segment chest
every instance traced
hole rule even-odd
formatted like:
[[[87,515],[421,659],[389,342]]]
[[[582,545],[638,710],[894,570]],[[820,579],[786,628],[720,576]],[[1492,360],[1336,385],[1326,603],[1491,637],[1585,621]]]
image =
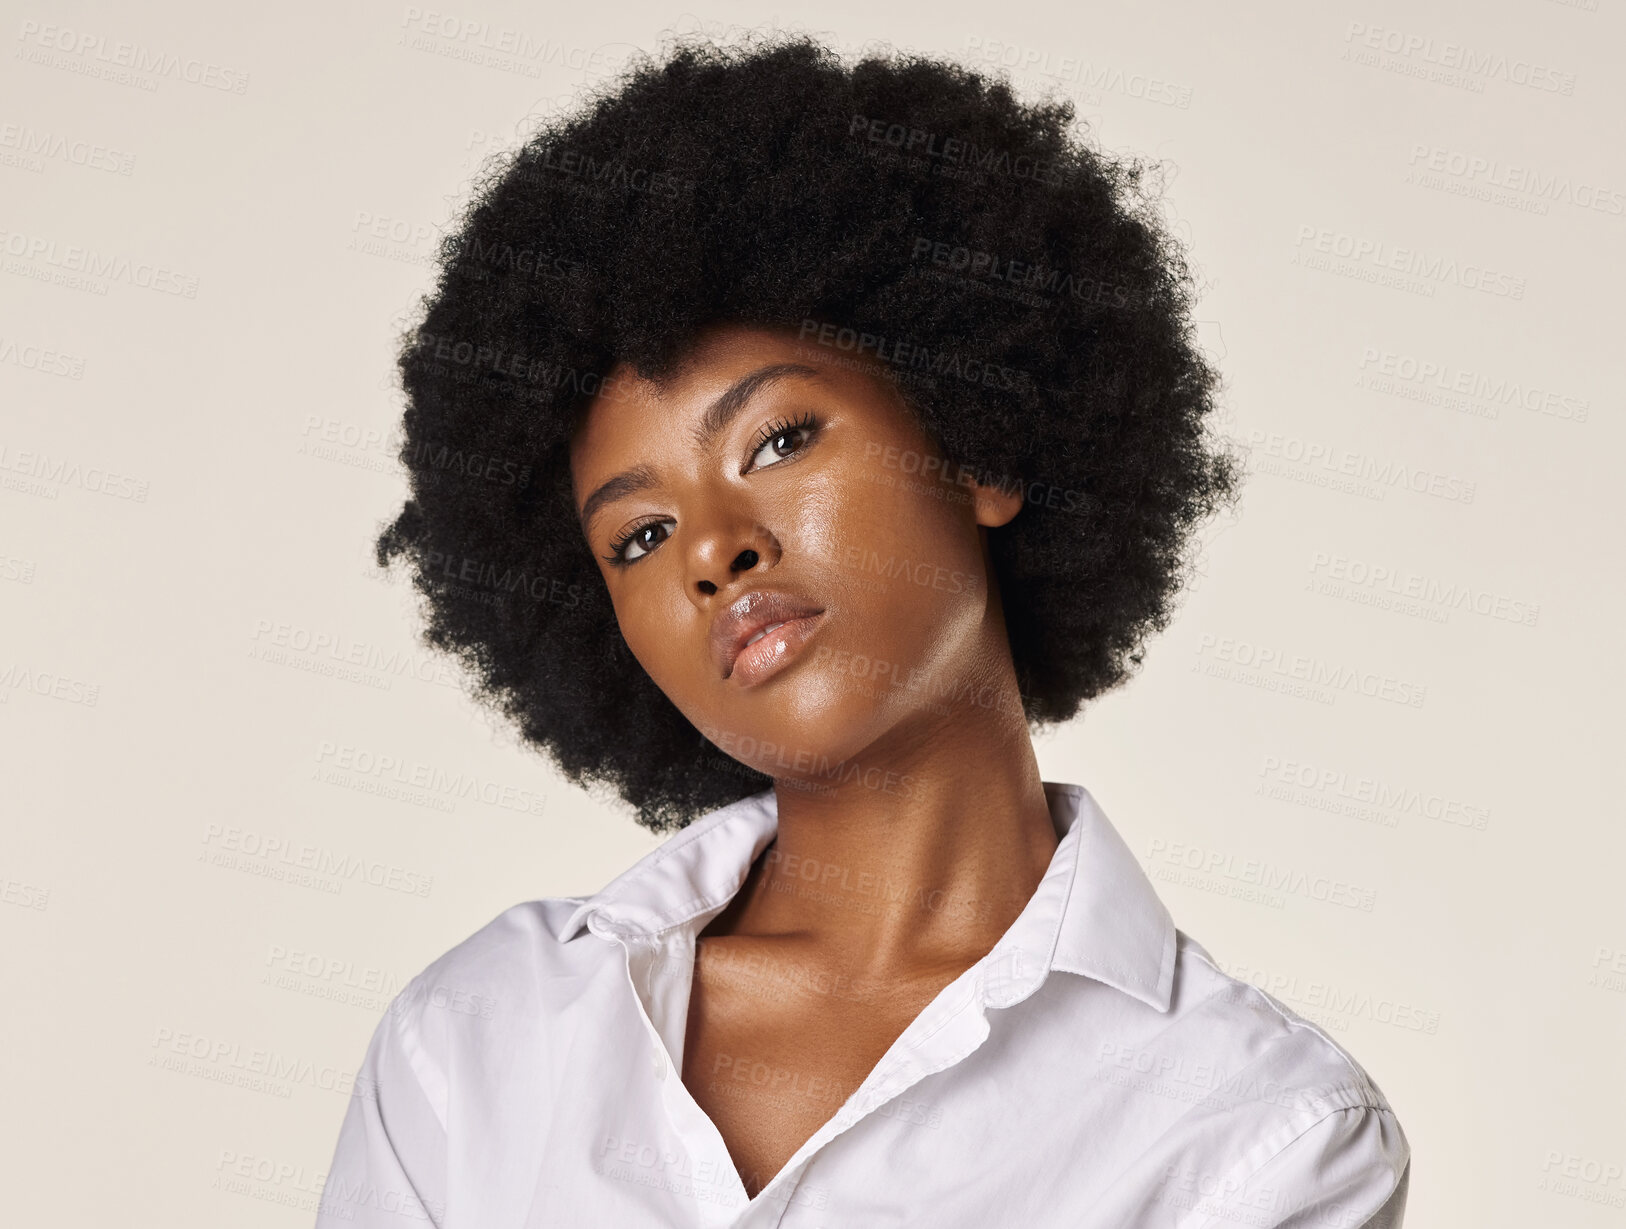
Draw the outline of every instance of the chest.
[[[832,989],[774,987],[772,980],[697,974],[690,998],[682,1064],[683,1083],[720,1132],[749,1197],[763,1189],[809,1137],[842,1106],[940,987],[925,986],[879,995],[844,996]]]

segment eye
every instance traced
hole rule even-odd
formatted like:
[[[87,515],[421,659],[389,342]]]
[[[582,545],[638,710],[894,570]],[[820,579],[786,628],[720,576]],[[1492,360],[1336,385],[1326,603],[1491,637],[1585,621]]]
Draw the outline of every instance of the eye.
[[[653,531],[676,523],[669,520],[647,522],[631,529],[611,543],[611,554],[605,558],[613,564],[624,566],[648,554],[671,534],[669,530],[655,539],[647,536]],[[638,547],[638,554],[626,554],[629,547]]]
[[[801,450],[819,427],[818,421],[810,412],[804,412],[794,421],[779,419],[770,423],[759,433],[752,454],[753,469],[762,468],[776,464]],[[773,458],[760,464],[755,464],[756,460],[771,451]]]
[[[805,450],[807,442],[820,430],[821,424],[812,413],[804,411],[793,420],[777,419],[765,426],[757,435],[751,455],[750,470],[765,468],[795,457]],[[672,533],[675,521],[667,519],[645,522],[632,528],[611,543],[610,554],[602,557],[614,566],[625,567],[650,554]],[[769,459],[760,461],[766,454]]]

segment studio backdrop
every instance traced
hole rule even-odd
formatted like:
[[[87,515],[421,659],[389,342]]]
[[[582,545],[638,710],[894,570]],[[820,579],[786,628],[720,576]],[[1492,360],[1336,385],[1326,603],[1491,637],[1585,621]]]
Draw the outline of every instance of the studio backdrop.
[[[1246,463],[1242,500],[1202,529],[1190,585],[1134,678],[1037,742],[1045,779],[1083,782],[1112,818],[1175,915],[1227,971],[1268,991],[1355,1052],[1395,1107],[1413,1148],[1408,1225],[1626,1226],[1626,838],[1612,769],[1621,739],[1620,291],[1626,245],[1625,20],[1617,0],[1523,0],[1493,8],[1438,4],[835,3],[771,15],[758,8],[496,3],[222,5],[7,4],[0,132],[0,941],[7,1224],[308,1226],[369,1035],[396,993],[430,961],[518,901],[594,892],[658,843],[617,800],[576,789],[470,697],[458,668],[423,645],[411,586],[373,563],[372,540],[405,496],[395,351],[432,279],[437,246],[489,161],[670,34],[804,28],[847,56],[890,45],[1005,74],[1021,96],[1067,99],[1098,146],[1155,160],[1164,215],[1193,260],[1202,346],[1224,377],[1222,428]],[[941,251],[945,272],[988,255]]]

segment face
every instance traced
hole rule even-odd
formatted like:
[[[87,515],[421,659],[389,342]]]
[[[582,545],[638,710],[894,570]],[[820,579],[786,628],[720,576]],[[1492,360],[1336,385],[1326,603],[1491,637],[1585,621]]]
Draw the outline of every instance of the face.
[[[814,781],[844,761],[879,761],[952,718],[958,696],[1008,675],[1010,654],[986,553],[986,530],[1016,516],[1022,495],[974,485],[944,459],[894,386],[873,364],[854,370],[852,359],[784,332],[732,326],[711,331],[688,353],[679,373],[659,387],[620,366],[579,421],[570,450],[576,505],[628,646],[658,687],[705,736],[734,758],[778,779]]]

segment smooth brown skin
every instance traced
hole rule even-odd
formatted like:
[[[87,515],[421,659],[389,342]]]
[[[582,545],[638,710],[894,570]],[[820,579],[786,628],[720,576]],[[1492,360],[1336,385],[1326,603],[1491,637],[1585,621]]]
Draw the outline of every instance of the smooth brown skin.
[[[920,475],[920,458],[942,456],[879,367],[785,332],[726,325],[707,333],[664,387],[620,366],[579,422],[570,457],[578,510],[601,482],[638,464],[653,467],[659,483],[601,506],[583,532],[599,561],[625,641],[659,688],[705,735],[736,759],[774,776],[779,830],[729,905],[700,932],[681,1065],[683,1083],[716,1125],[752,1197],[862,1082],[903,1030],[941,990],[991,949],[1030,900],[1058,845],[1019,698],[997,587],[988,564],[986,532],[1019,514],[1023,494]],[[721,676],[707,645],[714,615],[743,592],[786,588],[827,608],[823,622],[795,660],[752,688]],[[742,376],[782,362],[815,367],[816,376],[785,376],[761,387],[703,453],[692,436],[707,407]],[[754,444],[763,428],[807,410],[821,425]],[[658,522],[625,550],[639,558],[623,569],[604,560],[625,530]],[[891,685],[839,652],[892,664],[895,676],[928,685]],[[764,1063],[781,1077],[767,1087],[749,1078]]]

